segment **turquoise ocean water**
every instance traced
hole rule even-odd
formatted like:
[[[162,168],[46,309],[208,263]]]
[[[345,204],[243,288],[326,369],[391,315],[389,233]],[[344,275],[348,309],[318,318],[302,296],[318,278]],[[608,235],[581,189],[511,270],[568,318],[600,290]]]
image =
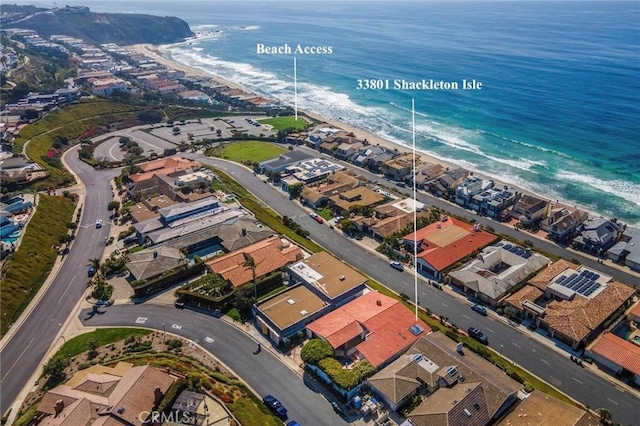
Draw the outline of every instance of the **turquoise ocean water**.
[[[227,78],[270,97],[293,105],[293,56],[256,55],[256,42],[268,45],[296,44],[333,46],[333,55],[297,55],[298,107],[355,125],[398,142],[411,144],[411,99],[415,98],[417,146],[435,156],[528,188],[553,199],[558,199],[635,224],[640,224],[640,3],[636,2],[336,2],[278,1],[228,2],[180,1],[135,1],[85,2],[96,11],[173,15],[181,17],[204,36],[194,41],[163,47],[163,52],[177,60]],[[484,84],[481,91],[431,91],[357,90],[357,79],[424,79],[452,81],[476,79]]]

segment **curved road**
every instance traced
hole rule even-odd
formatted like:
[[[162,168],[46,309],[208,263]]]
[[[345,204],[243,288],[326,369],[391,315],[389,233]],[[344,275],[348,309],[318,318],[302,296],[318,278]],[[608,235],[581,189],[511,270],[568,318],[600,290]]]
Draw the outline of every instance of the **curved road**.
[[[568,355],[564,356],[502,321],[489,316],[483,317],[471,311],[469,305],[450,295],[420,282],[418,289],[419,305],[448,318],[464,331],[470,326],[476,326],[488,335],[490,346],[521,366],[585,405],[594,408],[606,408],[611,412],[615,421],[624,424],[634,424],[637,420],[631,407],[637,407],[640,401],[637,397],[587,369],[580,367],[569,360]],[[203,163],[212,165],[226,172],[277,212],[295,219],[301,226],[310,231],[312,239],[342,258],[358,270],[362,271],[377,281],[399,293],[404,293],[413,298],[414,282],[412,274],[399,272],[389,267],[387,262],[324,225],[317,223],[301,208],[288,200],[286,196],[272,186],[257,179],[250,170],[233,163],[195,155],[188,155]]]
[[[140,326],[163,330],[163,323],[166,331],[186,338],[200,345],[212,353],[239,375],[260,395],[274,394],[288,410],[289,418],[305,425],[321,425],[325,424],[338,425],[347,423],[336,414],[329,403],[301,380],[298,375],[283,365],[281,361],[266,348],[255,356],[256,341],[242,331],[222,320],[188,310],[178,310],[172,307],[149,304],[139,305],[119,305],[101,309],[101,314],[93,315],[91,309],[83,310],[80,315],[81,321],[87,326]]]
[[[0,386],[2,390],[0,397],[0,413],[5,413],[24,386],[41,364],[45,355],[59,331],[84,293],[87,281],[86,268],[89,259],[101,257],[104,249],[104,238],[108,235],[111,224],[108,220],[107,204],[111,199],[111,189],[109,181],[119,173],[117,170],[98,171],[78,160],[75,150],[67,155],[67,160],[71,168],[80,176],[86,187],[86,194],[81,222],[69,254],[48,288],[43,289],[44,293],[31,312],[22,314],[27,316],[19,327],[5,344],[0,353]],[[104,219],[104,226],[99,229],[95,228],[96,219]]]

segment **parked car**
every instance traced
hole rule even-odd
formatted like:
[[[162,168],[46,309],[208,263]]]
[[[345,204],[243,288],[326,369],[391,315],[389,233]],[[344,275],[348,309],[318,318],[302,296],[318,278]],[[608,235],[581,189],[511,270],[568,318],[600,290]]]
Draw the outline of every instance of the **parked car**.
[[[280,419],[284,420],[288,417],[286,408],[283,406],[279,400],[271,395],[268,395],[263,398],[263,401],[267,407],[275,413]]]
[[[317,222],[321,224],[325,222],[324,221],[322,217],[315,213],[311,213],[310,216],[311,217]]]
[[[295,421],[291,421],[286,424],[288,426],[299,426],[301,425],[297,422]]]
[[[483,344],[488,345],[488,339],[486,335],[478,329],[474,327],[469,327],[468,332],[469,336],[473,338]]]
[[[96,270],[93,266],[89,266],[88,269],[88,277],[93,277],[95,275],[96,271]]]
[[[96,221],[96,228],[101,228],[103,225],[103,221],[100,219]]]
[[[471,306],[471,309],[480,314],[484,316],[488,315],[487,314],[487,311],[485,307],[479,304],[473,304],[475,305]]]
[[[403,267],[402,263],[397,261],[391,261],[390,264],[391,267],[399,271],[403,271],[404,268]]]
[[[174,304],[175,308],[180,309],[184,309],[185,307],[185,303],[181,301],[176,301]]]

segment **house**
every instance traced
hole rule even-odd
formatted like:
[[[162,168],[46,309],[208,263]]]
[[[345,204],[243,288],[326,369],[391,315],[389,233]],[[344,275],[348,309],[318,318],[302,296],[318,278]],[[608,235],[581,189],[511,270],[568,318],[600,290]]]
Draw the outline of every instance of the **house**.
[[[357,187],[357,188],[345,191],[329,198],[329,203],[335,210],[339,210],[343,215],[347,215],[356,208],[362,208],[364,209],[372,207],[385,201],[385,196],[366,187]]]
[[[406,177],[412,174],[414,167],[414,162],[416,167],[421,164],[420,155],[415,155],[415,162],[413,153],[404,153],[384,163],[383,170],[385,177],[394,181],[401,181]]]
[[[244,247],[240,249],[209,261],[205,263],[208,269],[215,273],[218,273],[235,287],[239,287],[252,281],[255,273],[255,279],[259,279],[283,268],[289,264],[301,260],[303,256],[302,252],[297,246],[286,239],[277,236],[273,236],[264,240]],[[249,258],[253,259],[255,266],[255,272],[251,267],[245,266]]]
[[[571,238],[577,227],[588,218],[588,212],[577,209],[570,211],[566,208],[562,207],[562,208],[553,209],[547,217],[541,221],[540,226],[544,231],[548,232],[550,238],[556,241],[565,241]]]
[[[302,284],[323,300],[335,306],[339,306],[359,296],[365,290],[367,278],[327,252],[320,252],[285,268],[291,284]]]
[[[11,182],[19,183],[28,181],[35,177],[38,173],[42,174],[46,173],[45,169],[40,165],[21,157],[9,157],[0,161],[0,179],[5,185]]]
[[[172,405],[171,412],[174,414],[173,419],[181,419],[184,423],[185,419],[190,425],[199,426],[204,425],[209,419],[209,410],[206,401],[207,395],[187,390],[183,390]]]
[[[355,173],[346,171],[335,171],[328,175],[324,182],[312,184],[304,188],[301,193],[301,199],[302,203],[316,209],[320,208],[327,204],[330,197],[348,190],[354,189],[360,186],[360,182]]]
[[[549,214],[550,206],[550,201],[528,194],[522,194],[519,198],[510,212],[511,217],[518,219],[521,224],[525,226],[530,226],[539,222]]]
[[[630,227],[626,227],[619,242],[608,250],[607,251],[607,257],[616,262],[623,264],[636,271],[640,271],[640,229]]]
[[[587,220],[582,223],[577,227],[576,231],[578,235],[573,241],[573,247],[582,251],[599,256],[604,254],[607,250],[614,246],[619,239],[624,228],[623,224],[618,222],[615,218],[610,220],[603,217],[590,216]]]
[[[334,156],[339,159],[343,160],[347,160],[355,154],[360,148],[364,147],[364,142],[352,142],[354,143],[346,142],[342,142],[337,148],[334,152]]]
[[[617,374],[628,374],[633,377],[633,381],[636,385],[640,385],[640,346],[622,338],[612,333],[605,333],[588,351],[595,362],[613,371]]]
[[[394,158],[400,154],[398,152],[389,150],[385,148],[382,148],[382,152],[374,153],[366,159],[364,161],[363,166],[369,170],[374,173],[378,173],[384,171],[386,163],[390,161]]]
[[[314,149],[319,149],[319,146],[324,142],[326,138],[342,132],[342,130],[333,128],[326,124],[321,124],[315,127],[308,132],[308,136],[305,140],[306,145]]]
[[[317,337],[327,341],[332,347],[336,356],[352,356],[357,359],[366,359],[375,367],[380,367],[394,360],[419,338],[430,331],[429,326],[421,320],[416,321],[414,314],[399,301],[374,291],[371,291],[336,309],[313,322],[307,325],[307,334],[309,338]]]
[[[527,278],[531,274],[539,271],[550,263],[549,259],[541,255],[505,242],[501,242],[496,245],[487,247],[471,262],[449,273],[450,283],[458,287],[464,292],[492,306],[496,306],[504,295],[512,288]]]
[[[411,253],[417,251],[416,267],[418,272],[426,276],[441,281],[443,271],[461,260],[494,241],[496,237],[492,234],[477,227],[454,218],[443,216],[440,220],[403,237],[405,248]]]
[[[439,177],[426,182],[423,186],[427,191],[440,197],[444,196],[455,191],[456,187],[463,182],[468,177],[470,173],[468,170],[461,168],[457,168],[451,169],[447,168]]]
[[[176,186],[173,178],[192,173],[202,168],[202,164],[196,161],[178,157],[166,157],[161,159],[139,165],[141,171],[129,176],[130,183],[128,187],[129,194],[140,193],[144,196],[156,193],[161,193],[166,194],[172,191]]]
[[[136,366],[125,362],[119,362],[113,367],[95,365],[79,371],[66,383],[49,390],[43,397],[36,410],[43,419],[37,424],[45,426],[87,425],[128,425],[141,426],[150,421],[140,413],[150,413],[162,399],[174,380],[169,374],[149,365]]]
[[[601,425],[600,419],[589,412],[572,404],[561,401],[541,391],[534,391],[521,401],[505,416],[496,424],[499,426],[546,426],[552,424],[555,426],[597,426]]]
[[[294,165],[288,166],[281,172],[282,180],[282,189],[288,192],[288,186],[300,183],[304,185],[308,185],[312,183],[321,181],[325,179],[331,174],[337,171],[345,170],[344,166],[334,163],[324,159],[315,158],[306,161],[302,161]]]
[[[388,203],[375,207],[373,211],[374,217],[368,218],[362,217],[354,220],[360,231],[368,234],[376,240],[381,242],[384,238],[401,231],[413,223],[414,210],[417,210],[416,216],[419,218],[429,217],[430,212],[425,209],[425,205],[411,198],[400,200],[394,200]]]
[[[511,206],[515,201],[519,193],[505,185],[501,187],[493,187],[472,196],[469,207],[480,214],[496,219],[501,218],[505,209]]]
[[[455,191],[455,203],[464,207],[471,206],[472,202],[474,196],[485,192],[492,188],[495,184],[493,180],[488,180],[475,176],[468,176],[465,181],[457,185]]]
[[[628,317],[629,321],[633,321],[637,324],[640,325],[640,303],[636,303],[635,307],[631,310]]]
[[[414,177],[417,189],[423,190],[427,189],[427,183],[436,179],[444,173],[446,169],[443,165],[434,163],[427,162],[423,164],[420,170],[416,173]]]
[[[151,248],[129,254],[129,259],[126,265],[135,280],[151,280],[160,276],[165,273],[186,269],[189,264],[184,254],[178,249],[167,247],[159,247],[157,248]]]
[[[547,331],[547,335],[569,345],[575,350],[587,344],[604,329],[603,324],[620,308],[626,306],[634,295],[634,289],[617,281],[601,272],[582,266],[573,265],[563,259],[550,265],[530,280],[529,284],[505,299],[505,303],[514,308],[520,317],[531,320],[534,325]]]
[[[313,158],[312,155],[296,150],[291,150],[275,158],[263,161],[258,164],[258,167],[261,172],[265,174],[275,173],[279,173],[283,171],[288,167],[292,166],[300,162]]]
[[[252,309],[255,315],[256,327],[262,334],[277,344],[284,344],[288,339],[305,329],[306,325],[318,318],[325,313],[332,309],[332,305],[324,300],[304,285],[296,285],[267,298],[254,305]]]
[[[408,418],[412,425],[417,426],[439,424],[462,425],[486,425],[498,418],[516,401],[518,391],[522,389],[522,385],[509,377],[505,372],[475,353],[463,349],[461,345],[441,333],[430,333],[421,337],[407,350],[406,355],[368,379],[373,392],[392,407],[398,407],[408,400],[412,393],[419,393],[426,396],[421,404],[408,414]],[[405,388],[398,393],[398,385]],[[419,385],[417,390],[415,381]]]
[[[163,194],[140,201],[129,208],[129,212],[132,218],[134,224],[147,221],[148,220],[161,217],[157,210],[165,207],[177,204],[179,202],[166,195]],[[174,193],[168,193],[171,195]]]
[[[367,231],[374,240],[382,242],[385,238],[402,231],[413,224],[414,217],[414,213],[402,213],[402,214],[381,219],[374,219],[367,227]],[[423,211],[416,212],[416,218],[428,218],[430,215],[430,211]]]
[[[108,96],[112,95],[115,91],[127,92],[127,85],[126,81],[115,77],[109,78],[91,78],[87,81],[91,84],[92,93],[101,96]]]
[[[378,146],[367,146],[360,149],[357,153],[353,154],[350,160],[352,163],[358,167],[365,167],[368,161],[375,156],[386,152],[385,148]]]

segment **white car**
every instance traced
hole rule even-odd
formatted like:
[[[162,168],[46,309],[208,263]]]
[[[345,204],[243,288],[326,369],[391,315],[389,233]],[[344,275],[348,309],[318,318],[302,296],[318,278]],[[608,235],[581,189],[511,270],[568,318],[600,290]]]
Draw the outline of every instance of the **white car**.
[[[103,224],[103,221],[100,219],[96,221],[96,228],[101,228]]]

